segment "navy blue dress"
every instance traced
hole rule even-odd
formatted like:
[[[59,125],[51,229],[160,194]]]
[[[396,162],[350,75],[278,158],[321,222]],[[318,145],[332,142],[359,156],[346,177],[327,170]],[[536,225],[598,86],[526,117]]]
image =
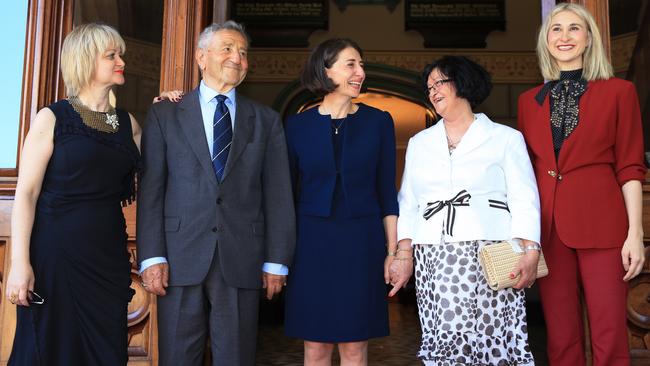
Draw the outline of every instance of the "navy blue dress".
[[[387,215],[398,215],[395,185],[395,146],[393,122],[389,114],[361,104],[359,110],[345,119],[331,120],[329,116],[323,116],[314,108],[291,118],[287,122],[286,131],[297,207],[297,242],[294,262],[290,269],[286,296],[285,335],[311,341],[332,343],[360,341],[388,335],[387,290],[383,278],[383,264],[386,254],[386,242],[382,219]],[[338,135],[334,133],[334,126],[340,126]],[[370,197],[366,202],[358,197]]]
[[[17,308],[17,328],[9,364],[20,366],[45,365],[52,366],[127,365],[127,306],[133,294],[131,287],[131,266],[127,249],[126,226],[121,203],[132,199],[134,195],[134,179],[139,163],[139,153],[133,139],[129,115],[125,111],[117,110],[120,125],[117,133],[104,133],[86,126],[66,99],[48,106],[56,117],[54,132],[54,149],[45,173],[40,195],[37,202],[30,244],[30,259],[35,277],[34,291],[46,299],[44,304]]]

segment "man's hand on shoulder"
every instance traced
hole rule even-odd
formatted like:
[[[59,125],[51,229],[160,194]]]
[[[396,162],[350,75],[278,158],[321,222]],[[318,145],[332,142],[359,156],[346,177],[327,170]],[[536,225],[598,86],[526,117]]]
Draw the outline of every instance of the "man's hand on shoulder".
[[[165,288],[168,287],[169,269],[168,263],[160,263],[151,266],[145,269],[141,274],[142,282],[143,287],[149,292],[157,295],[162,296],[166,295],[166,291]]]
[[[268,300],[272,299],[274,295],[279,293],[282,291],[282,287],[286,285],[286,277],[288,276],[282,275],[277,275],[265,272],[263,272],[263,288],[266,289],[266,296]]]

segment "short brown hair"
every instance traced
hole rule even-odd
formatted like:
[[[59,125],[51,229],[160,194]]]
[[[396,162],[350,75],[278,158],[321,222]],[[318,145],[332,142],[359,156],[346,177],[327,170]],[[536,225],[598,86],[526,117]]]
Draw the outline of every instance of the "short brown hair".
[[[359,45],[350,39],[344,38],[333,38],[324,41],[317,46],[311,53],[301,73],[301,82],[303,86],[315,94],[321,96],[325,95],[335,90],[338,86],[327,76],[326,69],[329,69],[336,62],[341,51],[347,48],[354,48],[363,58],[363,52]]]

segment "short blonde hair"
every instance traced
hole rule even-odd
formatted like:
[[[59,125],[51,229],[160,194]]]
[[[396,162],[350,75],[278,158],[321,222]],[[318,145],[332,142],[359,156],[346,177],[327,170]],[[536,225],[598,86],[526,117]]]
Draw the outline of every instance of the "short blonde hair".
[[[582,19],[586,24],[589,36],[589,42],[583,54],[583,67],[582,76],[588,81],[600,79],[608,79],[613,76],[613,69],[606,54],[598,27],[592,15],[581,5],[570,3],[560,3],[555,6],[547,16],[544,21],[539,30],[536,50],[542,76],[547,80],[558,80],[560,76],[560,69],[548,48],[548,33],[550,29],[552,18],[559,13],[565,11],[570,11]]]
[[[63,43],[61,54],[61,71],[66,90],[67,97],[77,96],[81,89],[89,85],[95,71],[96,60],[97,56],[103,53],[111,47],[119,48],[121,53],[125,52],[125,42],[118,32],[112,27],[108,25],[99,23],[90,23],[76,26],[66,37]]]

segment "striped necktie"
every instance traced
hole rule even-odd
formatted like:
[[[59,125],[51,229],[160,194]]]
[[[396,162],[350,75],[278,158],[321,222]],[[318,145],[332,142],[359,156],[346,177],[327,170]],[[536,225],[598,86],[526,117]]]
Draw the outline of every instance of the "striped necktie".
[[[221,182],[231,146],[233,136],[231,119],[229,111],[225,103],[228,98],[224,95],[216,95],[217,105],[213,120],[213,142],[212,163],[217,179]]]

